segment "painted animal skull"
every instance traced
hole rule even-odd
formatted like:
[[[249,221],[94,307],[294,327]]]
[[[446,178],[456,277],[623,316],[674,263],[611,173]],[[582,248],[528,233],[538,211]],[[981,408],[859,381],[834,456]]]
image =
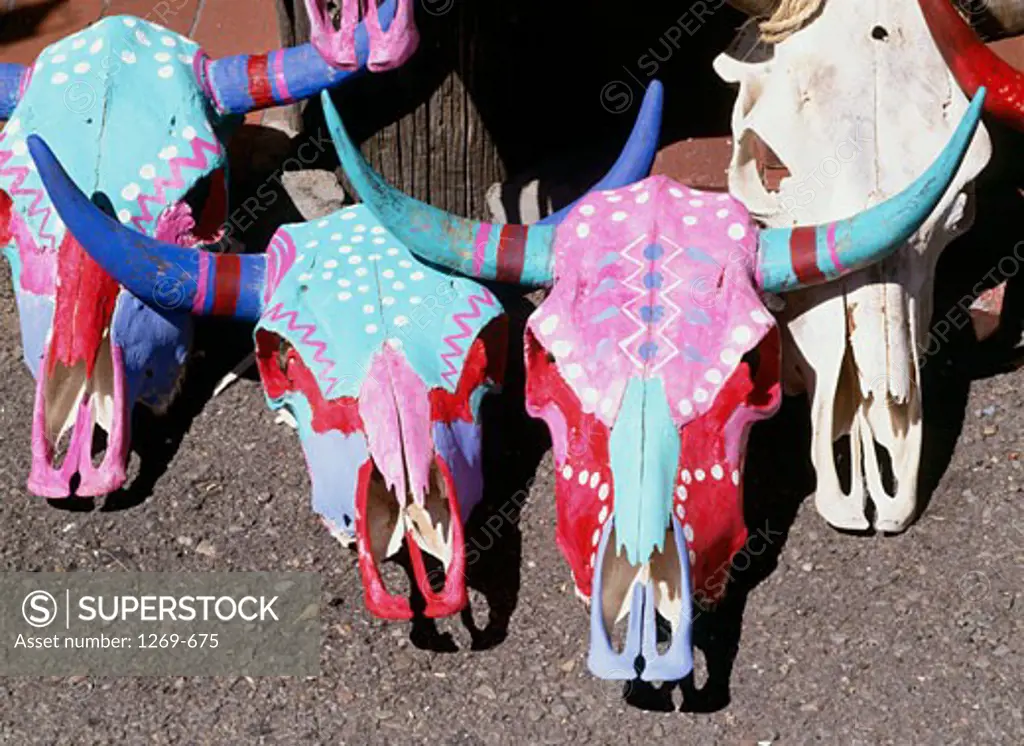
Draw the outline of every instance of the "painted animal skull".
[[[836,279],[887,257],[919,228],[941,199],[971,142],[984,96],[980,93],[939,158],[903,193],[844,220],[813,226],[759,230],[747,210],[733,197],[690,189],[664,177],[652,177],[627,187],[590,192],[558,225],[492,225],[456,217],[399,193],[368,165],[337,123],[336,143],[351,183],[389,232],[425,260],[482,278],[552,289],[529,320],[525,346],[528,408],[547,422],[555,449],[558,544],[570,564],[578,593],[591,601],[590,669],[603,678],[678,680],[691,672],[690,625],[691,598],[715,601],[722,593],[730,560],[747,538],[742,516],[742,479],[746,438],[751,423],[774,412],[779,402],[779,344],[773,319],[762,303],[760,291],[785,291]],[[671,645],[659,655],[656,628],[659,615],[672,626]],[[626,619],[624,649],[616,653],[610,638],[614,624]]]
[[[257,362],[270,407],[288,410],[296,421],[313,487],[313,507],[342,542],[356,541],[367,608],[384,619],[408,619],[414,614],[409,601],[386,591],[379,565],[406,546],[427,617],[455,614],[467,605],[464,523],[482,495],[480,402],[503,375],[507,324],[499,303],[486,287],[420,262],[364,205],[349,207],[322,219],[279,228],[266,254],[238,257],[175,246],[128,230],[103,214],[72,184],[43,141],[31,137],[28,144],[57,209],[75,236],[101,266],[150,307],[235,316],[256,322]],[[601,184],[612,188],[648,174],[656,151],[662,106],[662,87],[654,85],[645,99],[632,137]],[[323,101],[333,135],[339,140],[340,119],[325,93]],[[444,574],[443,591],[432,587]]]
[[[729,190],[760,221],[774,228],[843,218],[885,200],[906,187],[934,157],[953,132],[968,103],[949,74],[914,0],[857,3],[825,2],[818,19],[774,47],[768,60],[749,64],[722,54],[714,64],[723,79],[740,84],[733,116],[734,153],[729,170]],[[931,315],[935,266],[943,248],[970,225],[971,213],[965,188],[990,158],[990,141],[982,128],[935,210],[907,239],[907,249],[835,285],[813,288],[791,295],[783,314],[787,389],[807,389],[811,397],[812,461],[817,472],[816,509],[831,525],[846,529],[868,529],[867,500],[874,502],[876,530],[902,531],[915,516],[922,435],[922,409],[918,361]],[[772,151],[790,172],[776,192],[768,192],[759,174],[758,152]],[[849,435],[850,487],[845,491],[838,470],[834,444]],[[887,451],[889,467],[875,446]]]
[[[332,65],[343,70],[355,70],[361,65],[356,34],[360,27],[360,15],[364,18],[369,47],[367,66],[371,72],[380,72],[395,69],[405,63],[416,51],[419,41],[419,35],[415,23],[412,0],[397,0],[397,9],[392,22],[387,31],[383,30],[376,0],[336,0],[340,5],[340,28],[336,30],[325,0],[304,0],[311,23],[311,41],[322,57]]]
[[[79,243],[59,219],[31,159],[26,137],[43,136],[61,155],[70,176],[87,193],[102,191],[113,214],[138,233],[185,246],[217,239],[226,211],[226,140],[246,112],[307,97],[341,82],[349,76],[327,65],[310,44],[263,54],[210,59],[194,41],[132,16],[109,17],[44,49],[33,67],[0,65],[0,119],[9,119],[0,136],[0,245],[11,263],[19,309],[25,360],[37,381],[32,429],[32,465],[27,487],[35,494],[58,499],[71,494],[76,473],[78,496],[102,495],[120,487],[126,478],[131,410],[136,402],[163,408],[173,396],[192,338],[192,319],[169,306],[150,308],[130,295],[83,253]],[[95,465],[91,446],[96,425],[108,434],[106,453]],[[62,464],[56,465],[58,443],[70,433]],[[366,33],[360,35],[360,59],[366,61]],[[383,13],[394,12],[394,0]]]
[[[482,496],[480,403],[484,395],[503,379],[507,324],[499,303],[487,289],[471,281],[445,274],[416,260],[363,205],[346,208],[320,221],[282,227],[271,241],[263,311],[255,333],[259,369],[270,407],[287,409],[296,420],[313,486],[313,506],[333,533],[344,541],[356,538],[367,607],[378,617],[409,620],[413,613],[408,599],[387,592],[378,566],[406,545],[427,617],[457,614],[466,605],[464,523]],[[433,589],[424,553],[444,567],[445,584],[440,594]]]

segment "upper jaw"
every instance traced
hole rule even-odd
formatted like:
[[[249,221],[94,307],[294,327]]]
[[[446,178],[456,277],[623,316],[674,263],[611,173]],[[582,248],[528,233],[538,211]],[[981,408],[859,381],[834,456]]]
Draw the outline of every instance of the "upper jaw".
[[[382,494],[380,479],[374,482],[374,466],[371,460],[363,466],[356,506],[356,528],[359,565],[367,608],[377,617],[394,620],[412,620],[413,612],[409,599],[392,594],[387,590],[380,572],[380,562],[398,552],[404,543],[408,551],[415,584],[425,603],[423,614],[430,619],[458,614],[468,603],[464,530],[458,500],[450,472],[442,460],[437,458],[432,490],[436,490],[444,506],[429,497],[423,506],[409,499],[401,506],[390,489]],[[428,570],[424,558],[426,553],[442,563],[444,583],[440,591],[434,591],[434,582],[439,570]]]
[[[588,668],[598,678],[653,681],[676,681],[684,678],[693,671],[691,636],[691,586],[688,554],[680,522],[673,516],[663,552],[657,552],[629,575],[629,584],[623,589],[604,588],[606,570],[612,570],[613,563],[629,562],[622,556],[618,556],[612,543],[613,521],[605,523],[598,551],[590,609],[590,650],[588,656]],[[628,627],[622,652],[615,652],[609,630],[616,620],[628,616]],[[669,646],[662,654],[658,652],[657,619],[659,613],[670,622],[672,630]],[[621,591],[621,600],[605,596],[608,590]]]

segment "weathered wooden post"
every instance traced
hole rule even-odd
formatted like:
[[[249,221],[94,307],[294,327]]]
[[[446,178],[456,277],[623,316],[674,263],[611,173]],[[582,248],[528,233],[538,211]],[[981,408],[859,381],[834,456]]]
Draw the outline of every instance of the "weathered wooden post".
[[[729,108],[730,90],[715,80],[709,65],[713,53],[727,44],[742,16],[716,0],[696,4],[705,9],[696,13],[685,3],[627,14],[613,0],[555,3],[539,0],[421,0],[416,10],[422,40],[418,54],[397,72],[367,76],[337,93],[335,99],[350,131],[374,166],[399,188],[438,207],[477,218],[488,217],[484,196],[489,186],[511,177],[540,176],[541,194],[557,207],[609,166],[630,129],[645,86],[655,76],[666,85],[667,108],[663,138],[668,142],[689,135],[722,134]],[[308,39],[308,25],[302,0],[278,0],[286,41],[289,31],[297,42]],[[323,125],[317,103],[306,106],[303,126],[308,133]],[[508,220],[518,220],[516,195],[509,195]]]

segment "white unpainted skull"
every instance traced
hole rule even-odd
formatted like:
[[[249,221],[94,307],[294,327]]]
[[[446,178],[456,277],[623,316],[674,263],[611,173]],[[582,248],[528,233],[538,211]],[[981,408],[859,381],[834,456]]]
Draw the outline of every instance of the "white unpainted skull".
[[[948,140],[968,105],[934,44],[916,0],[865,0],[858,2],[825,2],[817,18],[776,46],[766,62],[743,62],[721,54],[714,67],[723,80],[740,84],[732,120],[734,151],[728,174],[730,191],[769,227],[819,223],[846,217],[897,194],[925,170]],[[934,272],[941,251],[973,222],[973,212],[966,186],[988,162],[992,149],[987,131],[980,126],[963,164],[942,202],[907,245],[881,264],[840,281],[789,295],[781,319],[785,326],[785,378],[788,392],[806,389],[811,397],[812,461],[817,473],[815,504],[820,514],[835,527],[853,530],[868,529],[867,499],[875,505],[875,529],[892,533],[903,530],[915,516],[922,437],[922,414],[918,352],[932,314]],[[767,146],[790,172],[775,192],[762,183],[757,157]],[[833,445],[849,434],[850,490],[842,486]],[[879,458],[876,445],[887,451],[888,459]]]

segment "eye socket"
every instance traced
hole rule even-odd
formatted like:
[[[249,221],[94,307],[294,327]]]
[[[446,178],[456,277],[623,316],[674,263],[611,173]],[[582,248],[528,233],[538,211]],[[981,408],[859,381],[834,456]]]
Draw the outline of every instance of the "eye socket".
[[[289,370],[289,357],[293,347],[287,341],[282,339],[277,349],[276,358],[278,366],[283,375],[290,380],[292,380]]]
[[[761,361],[760,347],[755,347],[744,354],[741,361],[749,367],[749,375],[752,380],[756,379]]]

